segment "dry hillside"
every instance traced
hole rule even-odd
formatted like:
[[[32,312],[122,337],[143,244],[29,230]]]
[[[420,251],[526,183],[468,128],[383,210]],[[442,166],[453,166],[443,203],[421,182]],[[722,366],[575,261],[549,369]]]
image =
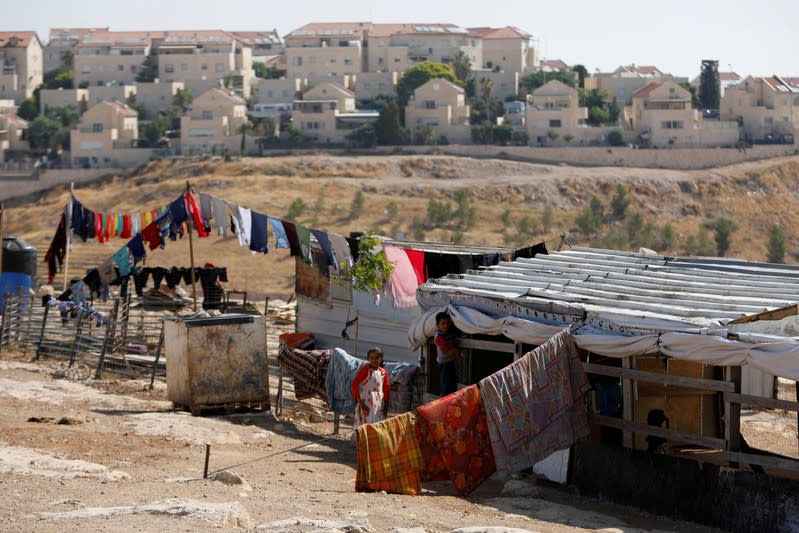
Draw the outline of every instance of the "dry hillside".
[[[426,240],[505,245],[545,241],[550,248],[557,246],[561,232],[574,244],[636,249],[642,245],[667,254],[702,253],[700,230],[704,223],[719,217],[731,218],[737,224],[727,256],[765,261],[769,228],[775,224],[783,226],[788,241],[786,262],[798,262],[799,242],[796,237],[799,226],[799,157],[783,158],[707,170],[688,171],[620,168],[583,168],[440,156],[391,156],[367,157],[317,155],[273,158],[151,162],[128,177],[114,176],[76,189],[76,195],[91,210],[121,213],[159,207],[174,199],[189,181],[194,188],[269,215],[286,218],[292,202],[301,199],[306,207],[296,220],[312,227],[343,234],[353,231],[376,230],[393,237],[403,232],[406,240],[422,237]],[[257,257],[238,247],[236,239],[213,237],[194,242],[196,263],[211,261],[230,270],[229,288],[248,290],[252,298],[267,295],[287,297],[293,290],[293,261],[284,249]],[[64,187],[27,199],[6,202],[5,234],[15,234],[37,246],[43,256],[69,194]],[[601,200],[607,215],[618,184],[623,184],[630,200],[627,221],[610,221],[595,235],[583,235],[574,221],[595,196]],[[455,206],[455,198],[465,190],[475,214],[473,224],[467,229],[453,221],[436,226],[429,224],[428,207],[432,199]],[[117,240],[111,244],[77,243],[71,260],[70,273],[77,274],[112,254],[125,241]],[[186,238],[150,254],[147,260],[150,266],[189,265],[189,244]],[[357,191],[363,192],[364,208],[356,218],[348,216]],[[672,244],[665,248],[661,229],[670,224],[675,233]],[[636,212],[643,216],[630,225]],[[712,249],[712,231],[706,236]],[[649,234],[640,232],[650,223]]]

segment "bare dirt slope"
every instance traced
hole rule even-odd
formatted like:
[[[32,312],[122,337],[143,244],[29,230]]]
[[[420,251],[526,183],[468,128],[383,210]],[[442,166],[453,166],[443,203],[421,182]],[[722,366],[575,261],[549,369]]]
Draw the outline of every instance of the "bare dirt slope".
[[[574,219],[597,195],[607,212],[618,183],[624,185],[631,201],[628,211],[640,213],[653,227],[651,242],[643,243],[663,253],[679,255],[690,253],[689,244],[705,221],[723,216],[733,219],[737,224],[727,256],[765,261],[769,228],[778,223],[788,238],[787,262],[795,262],[799,256],[799,216],[795,208],[799,203],[799,157],[783,158],[707,170],[687,171],[605,167],[597,168],[558,166],[444,156],[305,156],[224,160],[158,161],[145,166],[130,177],[112,177],[79,188],[75,194],[91,210],[120,213],[160,207],[177,197],[189,181],[196,190],[207,192],[269,215],[286,218],[291,204],[300,200],[306,207],[295,220],[311,227],[344,234],[354,231],[375,230],[393,237],[449,242],[455,237],[465,243],[507,245],[545,241],[550,248],[556,247],[563,232],[572,244],[634,246],[624,241],[625,222],[610,223],[595,235],[581,235]],[[209,261],[230,268],[230,288],[246,289],[259,298],[267,294],[286,297],[293,291],[293,261],[284,250],[274,250],[266,257],[253,257],[230,236],[194,242],[197,263]],[[62,187],[33,200],[11,202],[5,217],[5,230],[31,242],[45,252],[69,193]],[[436,225],[426,224],[430,199],[455,205],[456,191],[465,190],[476,214],[473,226],[464,229],[453,222]],[[76,245],[72,262],[73,270],[79,272],[112,254],[123,240],[100,246],[94,241]],[[188,266],[190,245],[185,238],[149,255],[149,266]],[[657,232],[668,223],[676,231],[672,246],[664,249]],[[356,217],[349,216],[356,192],[362,191],[366,205]],[[545,227],[543,214],[550,206],[553,218]],[[416,222],[422,223],[421,231],[415,235]]]

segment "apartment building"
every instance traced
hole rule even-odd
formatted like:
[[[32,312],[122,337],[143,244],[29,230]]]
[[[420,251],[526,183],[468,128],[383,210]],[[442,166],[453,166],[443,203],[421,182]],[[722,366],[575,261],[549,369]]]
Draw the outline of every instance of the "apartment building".
[[[137,105],[144,106],[144,117],[139,118],[151,119],[156,117],[161,113],[168,113],[172,108],[174,104],[176,95],[179,91],[184,89],[183,83],[177,82],[156,82],[152,83],[136,83],[135,88],[134,100]]]
[[[440,63],[452,63],[459,52],[463,52],[475,67],[483,64],[481,41],[479,37],[471,35],[468,31],[453,24],[443,23],[432,24],[428,23],[408,24],[372,24],[367,31],[367,52],[366,71],[371,72],[403,72],[421,62],[428,61]]]
[[[252,47],[243,39],[237,38],[234,34],[220,30],[206,31],[167,31],[153,41],[158,54],[158,77],[160,81],[183,83],[186,88],[194,93],[192,82],[210,82],[203,89],[218,86],[220,81],[228,88],[248,99],[250,95],[251,82],[255,75],[252,65]]]
[[[109,31],[108,27],[102,28],[51,28],[49,34],[49,39],[47,43],[44,47],[44,53],[43,70],[46,72],[67,66],[63,60],[68,59],[74,56],[75,48],[79,42],[85,39],[89,39],[97,33],[105,33]]]
[[[23,101],[33,95],[34,90],[42,84],[43,78],[43,49],[36,32],[0,32],[0,99],[13,99],[17,106]]]
[[[491,89],[491,100],[504,100],[509,97],[515,97],[519,94],[520,78],[519,71],[506,71],[478,70],[472,70],[471,76],[475,81],[475,85],[476,91],[480,94],[485,83],[488,83]]]
[[[416,89],[405,109],[405,125],[412,130],[422,126],[427,126],[431,127],[436,138],[445,137],[451,143],[466,144],[471,142],[471,130],[469,122],[470,114],[470,106],[466,105],[464,89],[445,79],[435,78],[428,81]]]
[[[193,100],[191,110],[181,118],[181,150],[184,155],[208,153],[221,153],[226,150],[232,152],[238,152],[241,147],[241,127],[247,123],[247,109],[245,100],[239,96],[223,89],[214,88],[207,91]]]
[[[353,23],[311,23],[294,30],[284,37],[286,64],[286,77],[290,79],[305,78],[313,85],[322,83],[345,76],[354,76],[366,70],[365,38],[372,25],[370,23],[357,22]]]
[[[401,72],[363,72],[356,77],[354,85],[354,91],[357,102],[368,102],[380,95],[397,96],[397,84],[401,76]]]
[[[648,146],[733,146],[738,139],[737,123],[730,121],[704,121],[698,110],[693,109],[691,93],[673,81],[653,81],[632,95],[632,105],[625,108],[624,113],[625,126],[636,133],[640,142]]]
[[[324,83],[305,91],[302,100],[295,100],[292,115],[294,126],[301,130],[306,138],[317,142],[330,143],[341,143],[346,142],[346,136],[354,130],[363,125],[373,123],[379,118],[379,112],[372,110],[357,110],[355,102],[355,94],[341,85],[334,83]]]
[[[724,72],[720,70],[719,75],[721,97],[723,96],[728,88],[737,84],[744,79],[737,73],[733,71]],[[698,88],[701,83],[701,75],[695,77],[690,83]]]
[[[42,88],[39,92],[40,112],[45,113],[48,109],[61,107],[72,106],[76,108],[81,114],[87,111],[89,106],[89,93],[88,89],[46,89]]]
[[[586,120],[588,116],[587,108],[579,106],[579,95],[577,90],[557,80],[551,80],[528,95],[526,110],[526,123],[531,142],[541,145],[564,144],[581,145],[593,141],[592,136],[599,133],[586,127]]]
[[[608,101],[616,101],[617,105],[622,106],[632,105],[632,95],[653,81],[665,82],[672,81],[678,84],[687,82],[688,78],[678,78],[663,72],[655,66],[650,65],[644,66],[633,65],[621,66],[609,73],[597,73],[585,78],[584,83],[586,92],[594,89],[605,90],[608,94]]]
[[[720,116],[722,120],[734,120],[740,124],[742,137],[751,142],[795,142],[799,131],[799,78],[784,78],[779,76],[761,77],[748,76],[736,85],[728,88],[721,100]]]
[[[138,137],[138,117],[137,112],[125,104],[120,102],[104,101],[91,107],[84,113],[78,126],[70,132],[70,148],[73,164],[80,166],[90,166],[114,164],[118,160],[117,151],[126,151],[133,148]]]
[[[146,57],[150,55],[152,50],[152,39],[148,32],[107,32],[95,32],[83,38],[75,45],[73,59],[76,86],[83,87],[126,84],[130,85],[134,83],[141,69]]]
[[[112,85],[92,86],[88,87],[88,105],[91,106],[105,101],[118,102],[129,104],[135,103],[137,91],[137,86],[133,84],[114,84]]]
[[[473,64],[473,68],[482,68],[492,70],[496,68],[502,71],[508,72],[525,73],[536,70],[539,63],[538,50],[532,43],[532,35],[518,28],[511,26],[500,28],[489,28],[485,27],[468,29],[469,35],[480,39],[482,46],[482,64]]]
[[[26,137],[26,133],[28,126],[27,121],[12,113],[0,113],[0,162],[5,162],[8,158],[9,152],[25,152],[29,150],[29,146]]]

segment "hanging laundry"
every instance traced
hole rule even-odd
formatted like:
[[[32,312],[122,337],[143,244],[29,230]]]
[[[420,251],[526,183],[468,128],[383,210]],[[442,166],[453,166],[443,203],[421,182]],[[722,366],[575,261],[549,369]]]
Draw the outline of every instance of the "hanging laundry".
[[[244,247],[245,246],[249,247],[250,242],[251,218],[251,210],[249,209],[226,202],[232,213],[234,226],[234,231],[238,238],[240,246]]]
[[[141,224],[141,213],[135,213],[131,215],[131,235],[135,235],[140,232],[142,227]]]
[[[300,224],[295,224],[295,228],[298,242],[300,247],[301,256],[308,265],[313,263],[311,254],[310,235],[310,229]]]
[[[365,361],[349,354],[341,348],[335,348],[331,354],[325,385],[328,405],[336,414],[349,413],[354,412],[355,407],[355,403],[351,393],[351,384],[353,378]]]
[[[110,257],[102,263],[97,267],[97,271],[100,277],[100,281],[101,285],[106,286],[111,284],[118,277],[114,265],[114,263]]]
[[[129,275],[131,271],[130,253],[127,246],[123,246],[123,247],[113,254],[112,258],[119,270],[119,276],[125,277]]]
[[[330,233],[328,237],[330,241],[336,261],[336,267],[339,271],[350,268],[353,264],[352,255],[347,241],[343,236]]]
[[[151,251],[156,249],[163,244],[162,243],[160,232],[158,227],[156,223],[152,222],[143,229],[141,233],[143,240],[147,242]]]
[[[137,233],[127,244],[127,248],[128,247],[133,257],[135,262],[137,262],[146,257],[146,254],[144,246],[144,241],[141,233]]]
[[[480,397],[480,391],[476,385],[471,385],[456,392],[418,407],[416,411],[415,431],[419,442],[425,466],[422,472],[422,481],[432,481],[451,480],[457,492],[464,496],[468,495],[496,471],[488,430],[486,413]]]
[[[201,216],[202,219],[206,228],[209,228],[209,233],[211,225],[210,222],[213,218],[212,203],[212,196],[206,193],[201,192],[199,195],[199,200]]]
[[[517,249],[513,255],[513,260],[520,258],[534,258],[538,254],[548,254],[544,241],[540,243],[532,246]]]
[[[337,261],[335,257],[329,237],[327,233],[316,229],[311,229],[311,233],[313,234],[327,258],[328,264],[334,267],[337,271],[339,268]]]
[[[186,197],[186,204],[194,226],[200,238],[204,238],[210,236],[210,231],[206,231],[206,226],[202,218],[202,214],[194,196],[191,192],[187,192]]]
[[[150,269],[151,270],[151,274],[153,278],[154,286],[156,289],[160,289],[161,283],[166,275],[167,269],[163,267],[155,267]]]
[[[250,241],[249,249],[254,253],[262,253],[267,254],[269,251],[268,245],[267,222],[267,216],[261,213],[255,211],[251,211],[251,218]]]
[[[283,222],[281,220],[271,217],[267,217],[269,222],[272,227],[274,236],[276,241],[275,248],[290,248],[289,242]]]
[[[186,200],[183,193],[179,197],[169,204],[169,211],[173,223],[177,225],[182,224],[188,220],[189,216],[186,206]]]
[[[115,221],[113,235],[115,237],[120,237],[122,232],[123,226],[123,215],[115,215],[114,218]]]
[[[46,262],[48,267],[48,284],[52,284],[58,270],[60,270],[64,260],[68,244],[66,217],[64,213],[62,213],[59,224],[50,245],[44,257],[44,262]]]
[[[166,271],[164,278],[165,278],[168,288],[173,289],[177,287],[183,278],[184,270],[186,269],[178,268],[173,266],[173,267]]]
[[[278,355],[277,360],[281,370],[291,375],[294,384],[295,398],[299,400],[315,397],[326,399],[325,382],[332,350],[305,350],[289,347],[281,343],[282,347]]]
[[[122,229],[120,233],[120,237],[127,239],[131,238],[132,234],[132,219],[131,215],[122,215]]]
[[[414,432],[412,413],[405,413],[374,424],[366,424],[356,429],[356,473],[355,490],[360,492],[371,491],[386,491],[387,493],[416,495],[421,491],[421,471],[424,466],[420,448]]]
[[[399,247],[388,245],[383,245],[383,249],[386,255],[387,259],[393,263],[393,271],[389,281],[390,292],[393,296],[395,308],[403,308],[412,307],[417,304],[416,297],[416,290],[418,286],[417,276],[407,254]]]
[[[481,381],[479,385],[487,416],[489,433],[497,470],[505,474],[512,474],[531,467],[554,452],[570,447],[576,440],[590,434],[585,406],[584,395],[590,387],[570,331],[566,328],[523,357]]]
[[[283,220],[282,222],[287,238],[289,244],[290,252],[290,256],[302,257],[302,251],[297,232],[296,227],[294,223]]]
[[[424,252],[420,250],[416,250],[408,248],[403,248],[404,253],[406,254],[416,276],[417,285],[423,284],[426,280],[424,274]]]
[[[225,227],[227,216],[226,202],[223,200],[212,196],[212,204],[213,218],[215,223],[214,226],[216,228],[218,236],[224,236],[226,233]]]

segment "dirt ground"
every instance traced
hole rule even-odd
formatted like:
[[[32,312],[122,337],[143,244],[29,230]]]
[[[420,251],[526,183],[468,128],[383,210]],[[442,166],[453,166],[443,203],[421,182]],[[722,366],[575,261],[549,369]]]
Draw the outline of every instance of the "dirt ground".
[[[437,532],[470,526],[494,526],[556,532],[593,530],[632,531],[643,530],[704,531],[702,527],[643,514],[634,510],[581,498],[568,491],[539,485],[528,479],[490,480],[468,498],[457,497],[448,484],[429,484],[419,497],[354,492],[354,450],[346,430],[334,437],[329,422],[310,423],[287,409],[279,420],[269,411],[198,417],[171,408],[164,383],[157,383],[154,391],[145,391],[145,380],[81,381],[54,378],[63,365],[44,362],[30,364],[7,354],[0,363],[0,522],[4,531],[192,531],[216,528],[242,528],[269,531],[388,531],[394,528],[413,528],[417,531]],[[206,443],[211,445],[209,470],[232,472],[241,479],[202,480]]]

